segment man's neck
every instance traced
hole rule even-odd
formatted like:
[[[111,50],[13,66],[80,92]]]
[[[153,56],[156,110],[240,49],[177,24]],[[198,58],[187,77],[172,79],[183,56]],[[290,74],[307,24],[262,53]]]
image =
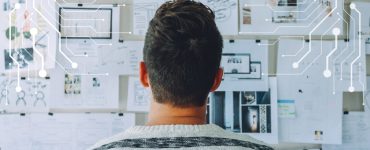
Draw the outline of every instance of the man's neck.
[[[166,104],[162,104],[152,101],[147,125],[151,126],[156,125],[199,125],[204,124],[206,123],[206,119],[205,115],[206,111],[206,106],[198,107],[189,107],[183,108],[173,107],[172,105]]]

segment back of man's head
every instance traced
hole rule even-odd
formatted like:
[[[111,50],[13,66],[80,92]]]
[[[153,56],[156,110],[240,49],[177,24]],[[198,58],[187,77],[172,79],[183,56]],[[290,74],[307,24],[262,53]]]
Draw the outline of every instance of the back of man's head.
[[[215,81],[215,78],[219,70],[223,46],[222,37],[216,25],[214,13],[206,6],[200,3],[189,0],[176,0],[167,2],[160,7],[151,21],[146,36],[144,50],[144,62],[148,73],[151,89],[153,93],[153,97],[157,103],[170,104],[176,107],[203,106],[212,87]]]

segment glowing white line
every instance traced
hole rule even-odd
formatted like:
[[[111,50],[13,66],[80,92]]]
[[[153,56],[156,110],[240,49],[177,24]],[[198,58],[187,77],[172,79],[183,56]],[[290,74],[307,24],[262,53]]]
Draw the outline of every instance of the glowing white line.
[[[338,0],[336,0],[336,4],[335,8],[331,10],[331,12],[326,15],[323,20],[321,20],[319,24],[317,24],[313,30],[309,33],[309,39],[311,42],[312,38],[312,33],[326,20],[337,8],[338,4]],[[309,45],[309,49],[308,52],[306,52],[304,56],[297,62],[298,64],[302,62],[304,59],[305,58],[311,53],[312,49],[312,44],[310,41]]]
[[[66,49],[75,57],[86,57],[86,55],[78,55],[74,53],[72,49],[69,48],[68,43],[68,39],[66,36],[65,43]]]
[[[35,45],[36,43],[35,44],[36,40],[35,42],[36,36],[37,35],[32,35],[33,39],[32,40],[32,44],[33,48],[38,55],[40,56],[41,60],[41,69],[44,70],[45,70],[45,62],[44,57],[41,52],[37,50]]]
[[[335,47],[326,57],[326,70],[329,70],[329,58],[337,51],[338,47],[338,35],[335,35]]]
[[[63,56],[66,59],[72,64],[73,64],[73,61],[62,51],[61,46],[61,34],[57,28],[56,30],[56,27],[42,14],[35,6],[35,0],[33,0],[33,7],[37,13],[41,16],[42,16],[42,17],[54,30],[58,33],[59,37],[58,36],[59,41],[58,48],[59,46],[59,51]]]
[[[109,76],[109,73],[105,73],[93,74],[88,73],[86,74],[87,73],[83,74],[77,74],[68,72],[63,66],[64,65],[60,64],[56,59],[55,61],[56,63],[65,73],[73,75],[89,76]]]
[[[295,57],[296,56],[304,49],[305,45],[305,41],[306,40],[302,39],[302,47],[294,54],[287,54],[289,55],[285,54],[281,56],[283,57]]]
[[[353,87],[353,67],[354,63],[360,59],[362,51],[362,43],[361,45],[362,40],[360,39],[362,39],[362,35],[361,34],[357,35],[359,36],[358,42],[359,46],[359,54],[354,60],[351,64],[351,87]],[[362,25],[361,27],[362,23],[362,15],[360,11],[355,7],[354,9],[359,15],[359,33],[363,32],[362,31]]]
[[[346,42],[346,46],[344,50],[342,50],[342,51],[339,55],[334,58],[333,62],[335,63],[339,57],[340,58],[349,48],[349,42]],[[350,37],[349,32],[349,24],[342,16],[338,14],[338,16],[342,18],[342,20],[344,20],[347,25],[347,38],[349,41],[349,35]],[[342,66],[340,72],[341,76],[341,80],[343,80],[343,70]]]
[[[79,20],[90,21],[105,21],[105,19],[64,19],[63,17],[63,20],[68,20],[66,21],[75,20],[81,21]]]
[[[278,26],[277,29],[276,27],[274,31],[270,32],[239,32],[239,34],[271,34],[276,32],[281,28],[307,28],[311,26],[315,21],[316,20],[320,17],[323,12],[324,12],[326,11],[322,11],[319,15],[316,16],[316,18],[312,19],[314,21],[310,22],[310,24],[306,26],[303,25],[299,26]],[[330,13],[329,14],[330,16]]]
[[[343,65],[346,60],[351,56],[353,55],[355,51],[352,51],[341,63],[341,73],[342,71],[341,75],[341,79],[343,79]],[[350,20],[353,20],[354,25],[353,28],[355,32],[356,30],[356,26],[357,28],[356,24],[356,20],[344,9],[344,11],[349,17],[350,15]],[[354,43],[353,41],[353,45],[355,48],[356,37],[356,36],[357,35],[353,34],[354,38],[353,36]]]
[[[362,79],[361,78],[361,73],[360,72],[362,71],[359,71],[359,82],[362,88],[363,94],[363,106],[366,106],[366,102],[365,98],[366,100],[365,95],[366,91],[365,90],[365,84],[364,84]],[[359,66],[359,70],[363,70],[362,67],[361,63]],[[366,80],[365,78],[364,80]]]
[[[316,57],[314,59],[302,72],[293,74],[265,74],[267,75],[263,74],[261,75],[263,76],[267,76],[271,75],[278,76],[278,75],[283,76],[294,76],[303,75],[303,73],[305,73],[313,64],[315,62],[322,56],[323,50],[322,45],[323,45],[322,43],[323,39],[323,35],[326,35],[330,30],[332,28],[336,25],[334,24],[324,32],[322,36],[321,34],[321,46],[320,55],[319,55]]]
[[[9,42],[9,55],[13,62],[17,64],[17,87],[20,87],[20,65],[18,61],[12,56],[12,44],[11,40],[12,36],[11,33],[12,35],[12,27],[11,23],[12,21],[11,16],[15,10],[15,8],[11,10],[9,14],[9,39],[10,37]]]
[[[128,34],[132,34],[132,32],[99,32],[91,26],[60,26],[63,28],[89,28],[95,32],[96,33],[113,33],[111,34],[115,33]]]

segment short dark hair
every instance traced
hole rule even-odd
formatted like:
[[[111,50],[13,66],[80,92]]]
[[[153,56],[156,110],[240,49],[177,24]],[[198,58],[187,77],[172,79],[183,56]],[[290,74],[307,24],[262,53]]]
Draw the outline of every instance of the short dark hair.
[[[216,75],[220,66],[223,44],[222,37],[216,25],[214,12],[202,3],[189,0],[175,0],[164,3],[156,12],[155,16],[150,22],[149,28],[146,36],[144,50],[144,62],[148,73],[150,84],[152,89],[153,97],[159,103],[171,104],[176,107],[204,106],[208,95],[214,83]]]

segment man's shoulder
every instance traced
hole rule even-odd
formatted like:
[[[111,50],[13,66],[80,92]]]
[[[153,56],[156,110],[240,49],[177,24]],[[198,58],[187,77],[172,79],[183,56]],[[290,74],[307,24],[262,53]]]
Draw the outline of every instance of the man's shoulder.
[[[119,149],[133,149],[137,148],[158,149],[178,148],[183,149],[227,149],[231,148],[236,149],[248,149],[271,150],[272,148],[268,147],[263,143],[245,135],[240,135],[232,133],[225,131],[217,126],[213,125],[199,125],[195,126],[177,125],[170,125],[168,126],[140,126],[129,129],[125,132],[112,137],[97,143],[92,149],[100,150]]]

